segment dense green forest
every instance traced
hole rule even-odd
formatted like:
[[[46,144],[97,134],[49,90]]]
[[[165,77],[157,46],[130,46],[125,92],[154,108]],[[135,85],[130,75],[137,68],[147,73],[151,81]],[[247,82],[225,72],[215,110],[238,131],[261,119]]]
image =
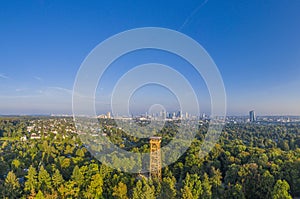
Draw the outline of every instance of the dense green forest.
[[[265,198],[283,199],[285,198],[300,197],[300,124],[294,123],[277,124],[233,123],[226,123],[219,141],[211,152],[202,159],[198,155],[201,144],[207,130],[208,124],[204,122],[199,128],[196,138],[188,150],[173,164],[163,168],[161,181],[148,179],[142,175],[126,173],[108,167],[93,158],[75,132],[72,118],[36,117],[2,117],[0,123],[0,198],[128,198],[140,199],[163,198],[182,198],[187,199],[202,198],[206,199],[213,198]],[[114,125],[114,121],[105,119],[100,121],[105,133],[115,144],[128,150],[145,152],[149,151],[149,143],[145,140],[139,140],[128,136]],[[163,144],[167,143],[175,133],[174,123],[170,122],[157,134],[163,137]]]

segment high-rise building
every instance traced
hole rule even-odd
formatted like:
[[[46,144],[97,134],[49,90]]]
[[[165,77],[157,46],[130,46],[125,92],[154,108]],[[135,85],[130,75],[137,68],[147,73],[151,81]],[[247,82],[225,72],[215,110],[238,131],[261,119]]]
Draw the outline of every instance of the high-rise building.
[[[179,110],[176,114],[176,118],[182,118],[181,110],[180,112]]]
[[[162,119],[165,119],[167,116],[166,110],[165,112],[163,109],[162,114]]]
[[[252,110],[249,112],[249,116],[250,122],[255,122],[256,120],[255,112],[256,111]]]

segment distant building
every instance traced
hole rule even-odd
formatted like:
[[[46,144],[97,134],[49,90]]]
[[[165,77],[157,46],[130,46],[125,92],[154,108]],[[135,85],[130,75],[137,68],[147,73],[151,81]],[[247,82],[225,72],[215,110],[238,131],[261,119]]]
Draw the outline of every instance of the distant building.
[[[25,135],[21,137],[20,140],[21,141],[26,141],[27,139],[26,135]]]
[[[249,112],[249,116],[250,122],[255,122],[256,120],[255,112],[256,111],[252,110]]]
[[[163,110],[160,112],[160,117],[163,119],[165,119],[167,116],[166,112]]]
[[[176,114],[177,113],[173,112],[172,117],[172,119],[175,119],[176,118]]]
[[[181,110],[180,112],[179,110],[176,114],[176,118],[182,118]]]
[[[97,118],[104,119],[108,116],[105,115],[104,114],[97,116]]]
[[[111,113],[109,112],[107,112],[107,118],[110,119],[111,119]]]
[[[30,132],[33,130],[34,130],[34,126],[27,126],[27,131]]]
[[[41,137],[41,136],[35,133],[32,133],[30,137],[30,139],[40,139]]]

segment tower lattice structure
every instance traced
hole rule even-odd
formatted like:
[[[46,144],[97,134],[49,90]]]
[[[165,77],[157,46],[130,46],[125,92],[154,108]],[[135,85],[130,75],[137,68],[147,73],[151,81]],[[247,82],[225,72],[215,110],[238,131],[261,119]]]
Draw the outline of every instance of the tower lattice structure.
[[[161,171],[161,150],[160,152],[161,137],[150,137],[150,178],[155,178],[159,180],[161,180],[162,176]]]

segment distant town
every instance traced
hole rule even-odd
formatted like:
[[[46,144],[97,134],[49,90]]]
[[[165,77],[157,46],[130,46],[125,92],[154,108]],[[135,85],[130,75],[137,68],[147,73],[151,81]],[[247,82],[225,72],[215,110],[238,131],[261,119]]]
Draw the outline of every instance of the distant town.
[[[181,111],[168,112],[164,111],[160,111],[159,113],[147,114],[149,113],[133,114],[130,116],[122,116],[118,115],[114,116],[110,111],[104,114],[99,114],[97,117],[101,119],[116,119],[131,120],[131,119],[143,121],[144,120],[164,120],[169,121],[186,119],[206,121],[210,120],[211,118],[209,114],[203,113],[197,116],[187,112],[182,113]],[[288,115],[261,115],[257,116],[254,110],[248,112],[250,113],[240,116],[233,116],[235,115],[225,117],[225,122],[228,123],[284,123],[289,123],[300,122],[300,116]],[[72,115],[65,115],[53,114],[50,116],[57,116],[72,117]],[[221,119],[223,120],[224,118],[220,116],[216,116],[213,118]]]
[[[134,120],[141,120],[139,121],[148,120],[163,120],[167,121],[180,120],[188,119],[195,120],[197,119],[203,121],[208,121],[212,118],[208,114],[204,113],[200,115],[196,116],[187,112],[183,113],[180,111],[175,111],[170,113],[162,111],[154,114],[143,113],[139,114],[133,114],[129,116],[124,115],[122,116],[118,115],[114,116],[111,112],[104,113],[97,115],[97,118],[102,119],[111,119]],[[300,122],[300,116],[294,115],[261,115],[257,116],[254,110],[250,110],[248,115],[243,115],[239,116],[231,115],[225,117],[225,123],[283,123],[291,123]],[[23,114],[21,115],[0,115],[0,117],[26,116],[33,116],[40,117],[38,116],[60,117],[74,117],[70,114],[51,114],[47,115],[43,114],[25,115]],[[220,116],[215,116],[214,118],[223,120],[224,117]]]

